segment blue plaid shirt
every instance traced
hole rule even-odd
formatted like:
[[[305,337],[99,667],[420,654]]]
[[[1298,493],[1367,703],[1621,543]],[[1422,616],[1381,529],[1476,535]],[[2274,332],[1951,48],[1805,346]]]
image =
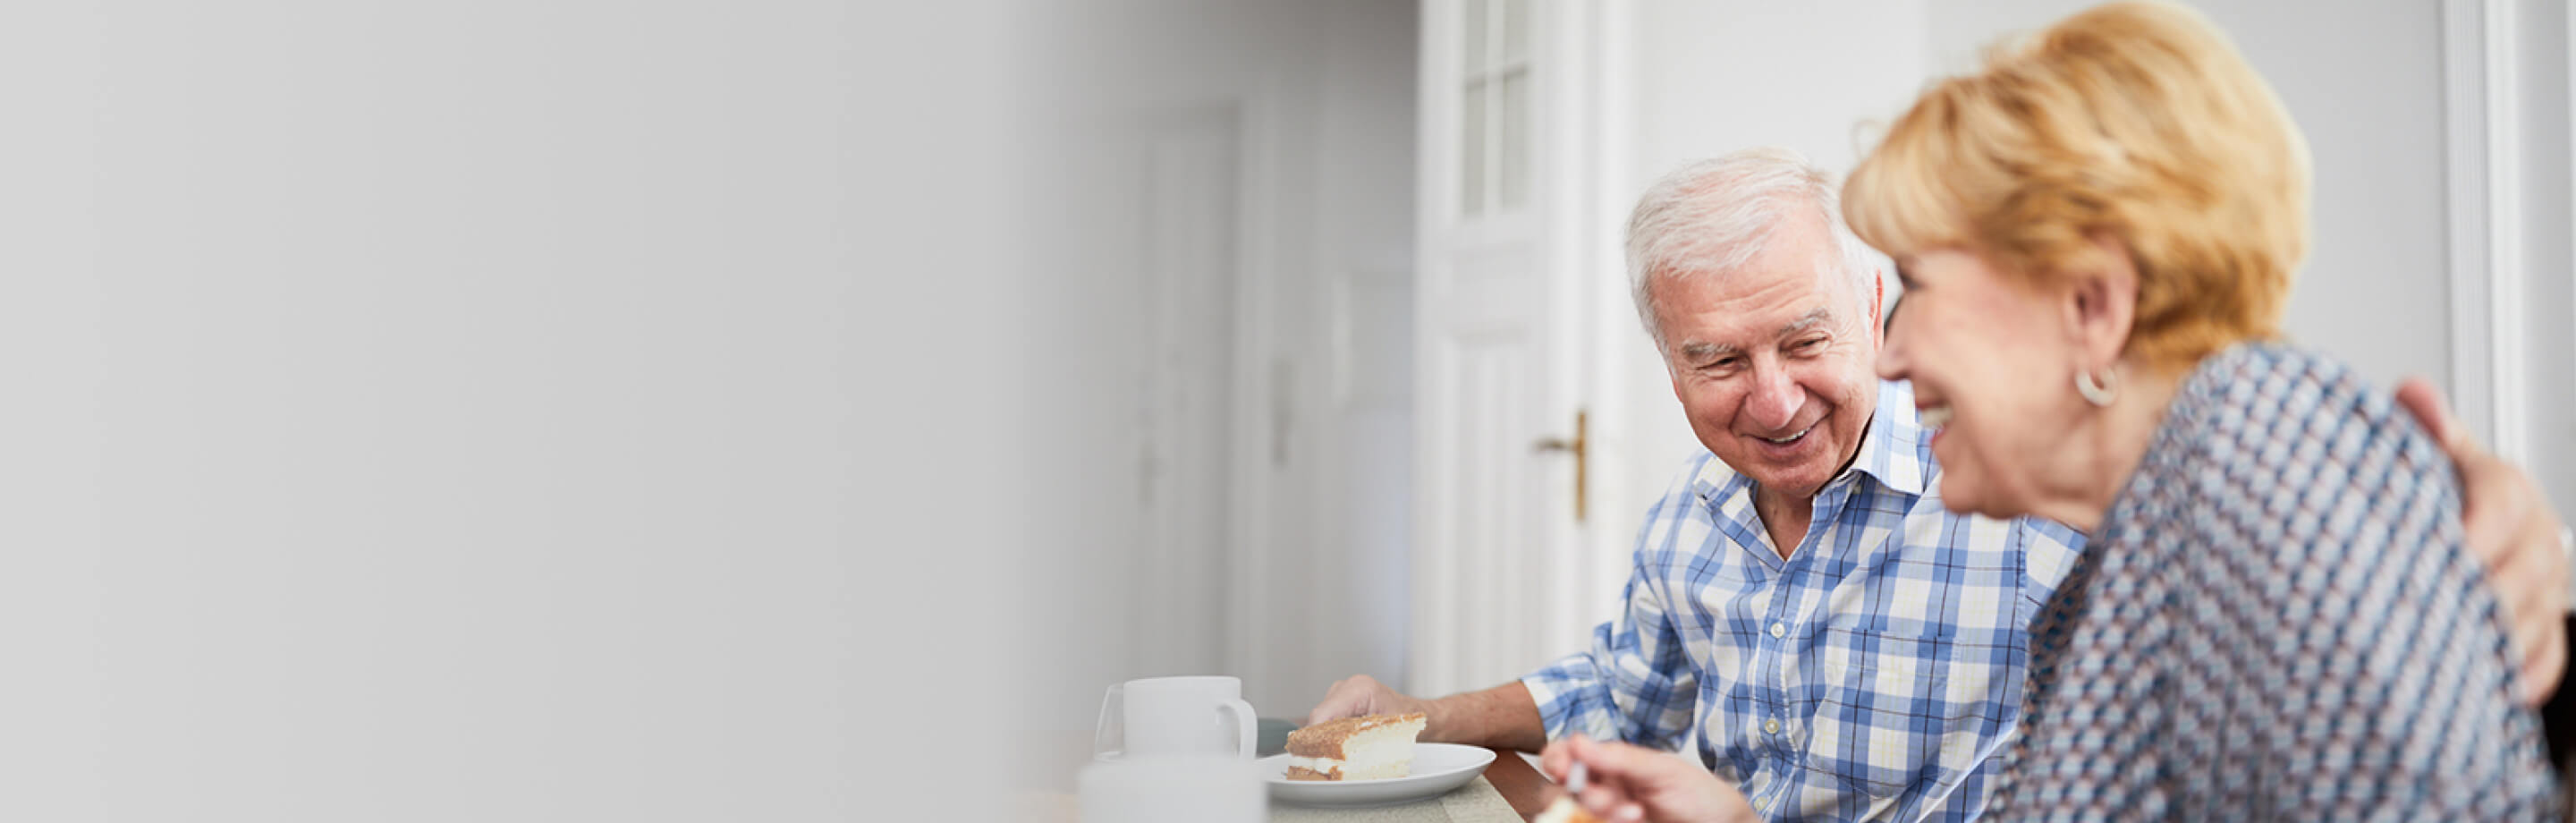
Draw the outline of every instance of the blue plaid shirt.
[[[2006,521],[1950,513],[1931,486],[1934,463],[1907,384],[1885,382],[1853,465],[1816,494],[1810,531],[1785,560],[1775,550],[1755,511],[1752,482],[1706,452],[1696,455],[1650,512],[1640,533],[1622,615],[1596,629],[1592,648],[1524,677],[1552,739],[1575,733],[1677,750],[1694,735],[1700,760],[1741,789],[1768,820],[1969,820],[1980,811],[2022,706],[2030,625],[2081,551],[2083,537],[2061,524],[2028,518]]]

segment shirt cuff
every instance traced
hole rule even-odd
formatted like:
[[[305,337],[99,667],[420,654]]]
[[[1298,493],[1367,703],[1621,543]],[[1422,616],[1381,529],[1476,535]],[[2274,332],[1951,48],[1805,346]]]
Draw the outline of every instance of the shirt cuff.
[[[1540,674],[1523,676],[1520,681],[1528,691],[1541,717],[1546,738],[1551,741],[1562,738],[1567,714],[1566,691],[1563,687],[1563,681]]]

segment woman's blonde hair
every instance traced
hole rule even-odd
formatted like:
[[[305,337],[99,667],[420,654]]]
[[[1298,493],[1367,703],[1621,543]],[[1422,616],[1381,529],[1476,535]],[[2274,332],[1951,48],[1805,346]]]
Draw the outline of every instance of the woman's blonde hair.
[[[1845,189],[1844,213],[1858,236],[1897,259],[1939,247],[1980,252],[2014,275],[2040,280],[2098,263],[2097,232],[2124,242],[2137,269],[2139,292],[2126,354],[2151,367],[2182,368],[2236,341],[2275,336],[2294,272],[2306,254],[2310,171],[2305,141],[2269,87],[2216,28],[2194,11],[2163,3],[2119,2],[2088,9],[2013,46],[1990,51],[1983,71],[1936,83],[1892,126],[1881,144],[1855,169]]]

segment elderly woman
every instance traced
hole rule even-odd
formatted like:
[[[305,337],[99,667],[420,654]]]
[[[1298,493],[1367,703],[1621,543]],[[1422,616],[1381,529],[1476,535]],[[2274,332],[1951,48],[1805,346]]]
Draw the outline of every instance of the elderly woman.
[[[2033,627],[2029,685],[1989,817],[2059,819],[2536,819],[2555,801],[2535,716],[2515,703],[2508,645],[2478,562],[2464,551],[2453,467],[2395,403],[2341,364],[2278,341],[2281,312],[2307,244],[2308,162],[2303,140],[2266,84],[2203,18],[2176,6],[2121,2],[2086,11],[1924,94],[1846,184],[1845,213],[1856,234],[1893,257],[1908,291],[1877,363],[1883,377],[1911,380],[1949,508],[2000,517],[2039,515],[2072,525],[2092,536],[2074,570]],[[1726,789],[1639,749],[1574,742],[1550,762],[1585,761],[1612,809],[1716,813]]]

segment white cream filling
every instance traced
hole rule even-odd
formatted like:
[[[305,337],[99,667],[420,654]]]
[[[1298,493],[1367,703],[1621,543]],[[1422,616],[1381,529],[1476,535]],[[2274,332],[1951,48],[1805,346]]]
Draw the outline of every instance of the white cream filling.
[[[1355,732],[1342,741],[1338,749],[1339,758],[1292,755],[1290,764],[1340,780],[1374,780],[1407,777],[1413,757],[1416,739],[1425,724],[1421,719],[1383,724]]]
[[[1341,769],[1344,765],[1342,760],[1333,758],[1292,756],[1290,763],[1294,767],[1298,767],[1325,774],[1331,774]]]

